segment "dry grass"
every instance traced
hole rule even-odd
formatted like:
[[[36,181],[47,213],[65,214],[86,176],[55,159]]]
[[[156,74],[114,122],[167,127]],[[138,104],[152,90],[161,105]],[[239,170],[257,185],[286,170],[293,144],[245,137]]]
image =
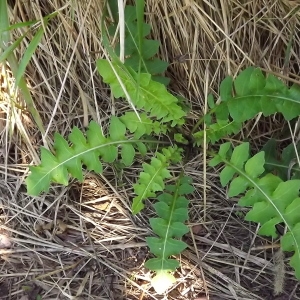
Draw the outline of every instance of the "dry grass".
[[[0,281],[0,299],[35,299],[39,295],[46,299],[205,299],[205,295],[211,299],[300,299],[300,288],[289,269],[285,270],[276,242],[256,237],[256,227],[241,220],[244,212],[235,206],[235,201],[226,199],[226,191],[220,189],[215,171],[205,169],[205,154],[199,153],[184,166],[186,173],[193,177],[197,189],[190,205],[190,233],[184,238],[190,247],[180,257],[182,266],[177,273],[178,283],[167,297],[158,297],[149,286],[149,273],[143,269],[143,262],[149,256],[144,239],[150,232],[147,219],[152,213],[150,208],[134,218],[129,211],[133,194],[132,185],[140,168],[140,164],[119,174],[118,170],[108,166],[102,176],[87,173],[83,185],[73,181],[68,187],[53,186],[49,194],[33,198],[28,196],[23,185],[28,163],[38,163],[39,147],[43,145],[50,148],[54,131],[66,135],[74,125],[84,129],[90,119],[98,121],[106,131],[107,117],[127,109],[127,103],[113,102],[95,69],[95,61],[104,55],[101,43],[100,24],[103,4],[99,1],[17,0],[9,1],[11,22],[21,22],[40,18],[54,11],[60,12],[48,25],[46,33],[27,70],[27,79],[38,110],[42,117],[49,139],[42,139],[24,105],[21,94],[13,95],[10,89],[12,78],[8,66],[1,65],[0,124],[0,204],[1,238],[9,235],[11,246],[6,250],[1,250]],[[207,91],[217,95],[220,81],[228,74],[235,74],[248,65],[257,65],[289,82],[299,80],[300,19],[296,1],[280,0],[247,1],[201,0],[197,1],[147,0],[147,18],[153,29],[153,37],[162,41],[160,56],[172,63],[167,74],[172,79],[171,88],[174,92],[186,96],[192,105],[191,124],[205,111]],[[251,128],[252,122],[243,132],[259,145],[280,128],[281,122],[267,118]],[[289,63],[285,65],[285,52],[294,28],[294,42]],[[282,275],[285,279],[282,293],[276,298],[272,292],[278,289]],[[18,50],[18,57],[22,55],[30,39],[29,34],[27,39]],[[24,33],[24,29],[18,29],[13,32],[16,38]],[[179,167],[173,170],[174,174],[180,171]]]

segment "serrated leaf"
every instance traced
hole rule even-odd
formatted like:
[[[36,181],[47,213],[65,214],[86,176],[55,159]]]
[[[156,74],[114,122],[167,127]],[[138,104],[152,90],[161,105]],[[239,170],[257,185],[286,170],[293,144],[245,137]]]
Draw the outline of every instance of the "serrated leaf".
[[[256,222],[260,224],[259,234],[270,236],[274,238],[278,236],[276,225],[284,222],[288,231],[282,236],[281,242],[282,250],[294,252],[290,262],[291,266],[295,269],[296,276],[300,276],[300,265],[297,263],[300,262],[300,221],[299,217],[300,201],[299,195],[300,185],[300,180],[289,180],[284,182],[278,177],[270,173],[263,176],[264,170],[263,166],[264,162],[264,153],[262,152],[257,154],[243,163],[244,158],[240,159],[239,155],[233,159],[222,159],[226,166],[224,169],[230,175],[223,174],[223,181],[227,180],[231,176],[231,182],[229,192],[229,196],[236,196],[240,193],[246,193],[237,203],[241,206],[246,206],[251,207],[244,220]],[[234,149],[233,154],[237,153]]]
[[[214,156],[214,158],[209,162],[209,166],[213,167],[219,164],[225,159],[226,159],[228,152],[231,148],[231,143],[227,142],[228,143],[224,143],[220,146],[218,154]]]
[[[257,68],[255,68],[251,74],[250,79],[248,82],[248,86],[251,92],[254,93],[258,93],[264,88],[266,84],[266,80],[265,77],[262,72],[261,69]]]
[[[60,184],[67,185],[69,178],[69,174],[81,181],[83,180],[83,173],[82,166],[85,165],[88,170],[101,173],[103,168],[100,159],[104,162],[111,163],[115,161],[118,157],[118,146],[121,145],[121,155],[124,163],[128,165],[132,163],[135,152],[133,146],[134,142],[129,141],[125,136],[126,126],[117,118],[113,116],[109,130],[112,136],[104,137],[101,128],[97,123],[92,121],[89,126],[85,135],[75,126],[69,135],[67,140],[60,135],[56,133],[54,137],[54,144],[55,154],[44,148],[41,149],[41,165],[34,167],[30,167],[31,172],[26,181],[28,194],[37,195],[43,191],[48,191],[51,182],[55,182]]]
[[[255,184],[260,187],[257,189],[248,190],[248,191],[244,197],[240,198],[239,202],[237,203],[241,206],[253,206],[255,202],[259,199],[261,199],[262,194],[261,191],[264,191],[263,196],[271,193],[282,181],[281,179],[274,175],[269,173],[263,177],[256,180],[255,179]]]
[[[193,186],[189,183],[183,183],[179,186],[178,193],[180,195],[189,194],[193,192],[195,190]]]
[[[177,124],[182,124],[183,118],[186,114],[177,103],[178,99],[169,93],[164,85],[149,79],[149,74],[143,73],[137,74],[132,70],[129,72],[123,65],[122,69],[118,64],[114,63],[109,64],[106,60],[98,60],[97,67],[100,73],[103,77],[104,82],[110,84],[111,89],[115,97],[125,97],[126,95],[118,80],[120,79],[130,97],[132,102],[137,108],[146,110],[150,115],[151,117],[155,117],[163,122],[172,122],[171,126],[175,126]],[[114,71],[118,74],[119,79],[116,77]]]
[[[188,207],[188,202],[185,198],[185,200],[187,204],[185,207],[180,207],[173,210],[175,211],[170,212],[169,205],[166,204],[168,203],[162,202],[158,202],[154,204],[154,207],[156,211],[158,216],[164,219],[167,219],[172,221],[173,222],[185,222],[188,218],[187,205]]]
[[[266,83],[264,89],[267,93],[273,93],[278,91],[278,89],[282,90],[283,91],[287,89],[285,84],[280,80],[276,77],[274,75],[270,74],[266,79]]]
[[[167,69],[169,65],[170,64],[157,58],[154,58],[154,59],[146,61],[144,67],[143,71],[145,72],[149,72],[151,74],[157,74],[164,73]]]
[[[286,120],[289,121],[296,117],[300,116],[300,97],[299,99],[300,91],[300,86],[296,84],[293,84],[291,88],[287,91],[287,100],[291,100],[289,101],[283,101],[282,105],[280,107],[279,105],[279,110],[283,115]]]
[[[249,96],[244,96],[244,98],[233,98],[230,102],[229,100],[227,104],[229,111],[230,115],[232,119],[239,123],[243,122],[252,118],[260,112],[260,110],[261,106],[259,101],[261,97],[251,95]],[[248,104],[251,103],[251,105]],[[247,109],[244,108],[247,107]]]
[[[290,226],[296,225],[299,221],[299,219],[298,214],[295,214],[296,211],[300,211],[300,198],[298,197],[297,197],[286,207],[285,212],[285,219],[288,221],[286,222],[292,225]]]
[[[222,158],[226,158],[227,155],[229,150],[231,150],[231,143],[227,142],[228,143],[224,143],[220,146],[219,151],[219,153],[218,153]]]
[[[174,140],[178,143],[184,144],[187,145],[189,143],[187,139],[183,137],[184,136],[180,133],[176,133],[175,135],[174,133]]]
[[[260,110],[263,114],[265,116],[269,116],[277,112],[278,110],[277,106],[276,105],[276,98],[273,99],[272,97],[270,100],[270,96],[266,95],[262,95],[260,99]]]
[[[162,193],[164,194],[159,195],[157,199],[161,202],[163,202],[167,204],[169,207],[173,202],[173,196],[171,194],[167,193]],[[176,191],[175,190],[175,189],[170,190],[170,186],[168,186],[170,185],[166,186],[166,190],[172,192]],[[174,187],[173,185],[172,188]]]
[[[279,112],[283,115],[286,120],[290,120],[300,115],[300,85],[293,85],[290,89],[281,81],[272,75],[265,76],[259,68],[249,67],[240,73],[233,82],[234,90],[234,95],[230,96],[230,78],[226,77],[222,82],[220,86],[220,94],[221,104],[214,106],[213,98],[210,98],[210,102],[213,109],[209,112],[210,120],[215,120],[215,123],[205,121],[207,117],[203,119],[206,123],[207,141],[215,142],[230,135],[238,133],[242,128],[243,122],[251,119],[260,113],[266,116]],[[204,135],[199,133],[193,134],[200,139]],[[200,140],[197,144],[201,144]]]
[[[182,241],[169,238],[168,238],[147,237],[146,240],[151,252],[152,253],[156,256],[165,259],[172,255],[177,255],[181,253],[187,246],[187,244]]]
[[[165,220],[161,218],[154,218],[150,219],[150,224],[153,230],[157,235],[162,236],[166,238],[175,237],[181,237],[189,231],[188,227],[181,222],[174,222],[171,218],[173,217],[171,216],[169,220]],[[172,222],[171,226],[168,221],[170,220]]]
[[[145,262],[145,267],[153,271],[157,271],[158,274],[160,272],[156,270],[162,270],[165,272],[169,272],[174,270],[179,267],[179,263],[177,260],[173,259],[172,259],[153,258]]]
[[[188,200],[180,194],[186,194],[193,191],[193,187],[191,184],[191,178],[187,177],[180,177],[176,184],[177,185],[167,185],[166,189],[170,193],[163,193],[157,198],[158,202],[153,205],[159,218],[151,218],[150,223],[153,230],[159,237],[151,237],[145,238],[151,252],[157,257],[146,262],[145,266],[150,269],[158,273],[163,272],[168,272],[173,271],[180,265],[175,261],[169,259],[170,256],[178,254],[184,250],[187,245],[183,242],[175,238],[180,238],[189,231],[188,227],[184,224],[188,217]]]
[[[118,155],[118,150],[116,146],[114,145],[108,145],[104,148],[106,149],[101,149],[102,158],[105,162],[110,163],[112,163],[117,159]]]
[[[149,135],[154,132],[154,133],[158,134],[162,133],[166,133],[167,129],[168,128],[164,125],[159,123],[159,122],[151,120],[151,119],[146,113],[142,113],[138,115],[134,112],[126,112],[122,117],[121,115],[120,120],[124,123],[131,133],[134,133],[134,138],[138,140],[139,139],[144,135]]]
[[[224,126],[226,124],[230,123],[229,121],[228,123],[229,111],[228,104],[224,102],[220,102],[222,103],[218,105],[215,110],[216,120],[217,124]]]
[[[294,251],[294,253],[291,258],[290,260],[290,264],[293,268],[295,270],[295,274],[297,279],[300,279],[300,267],[299,269],[300,263],[300,251],[299,247],[300,241],[300,223],[298,223],[293,229],[293,230],[287,233],[282,237],[281,241],[282,249],[285,251]]]
[[[150,175],[146,177],[145,175],[140,176],[138,183],[134,185],[134,191],[137,196],[133,199],[132,210],[135,215],[144,207],[143,201],[149,197],[153,197],[157,191],[162,191],[165,187],[164,183],[164,179],[172,177],[167,169],[171,161],[178,151],[178,149],[170,147],[168,148],[164,148],[162,152],[165,154],[157,153],[157,157],[153,157],[150,164],[144,163],[143,168],[144,172],[140,173],[142,174],[144,173]]]
[[[151,58],[156,54],[157,54],[158,50],[159,50],[160,42],[156,40],[152,40],[146,39],[143,42],[143,47],[141,52],[144,59],[147,60]],[[154,73],[149,72],[152,74]]]
[[[140,73],[159,74],[163,73],[170,64],[153,56],[157,55],[160,44],[159,41],[144,38],[150,33],[151,27],[150,25],[143,22],[143,6],[139,1],[136,7],[126,5],[125,10],[125,57],[126,55],[125,65],[132,68],[136,72]],[[170,79],[160,76],[152,76],[152,79],[165,85],[169,83]],[[118,27],[115,25],[109,27],[109,32],[111,36],[115,36],[116,31]],[[115,47],[116,56],[119,56],[120,52],[120,44]],[[115,95],[120,95],[120,90],[115,89]],[[115,15],[116,21],[118,20],[118,15]],[[138,8],[140,13],[135,12]]]

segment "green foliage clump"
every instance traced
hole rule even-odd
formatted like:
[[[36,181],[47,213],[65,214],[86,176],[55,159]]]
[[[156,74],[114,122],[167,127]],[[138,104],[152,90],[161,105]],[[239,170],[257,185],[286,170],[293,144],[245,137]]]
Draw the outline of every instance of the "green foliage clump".
[[[51,182],[67,185],[70,176],[83,181],[83,165],[88,170],[101,173],[103,169],[102,163],[112,163],[119,159],[126,167],[131,166],[137,155],[146,155],[148,145],[163,143],[155,138],[168,134],[172,129],[175,145],[158,148],[149,163],[143,163],[143,169],[133,187],[135,194],[133,199],[132,210],[135,215],[144,208],[144,200],[158,197],[154,206],[157,216],[149,220],[156,237],[148,237],[146,241],[151,251],[155,256],[146,262],[145,266],[156,273],[151,283],[159,293],[163,293],[175,280],[172,274],[180,264],[172,256],[180,254],[187,245],[179,239],[189,230],[185,223],[188,218],[188,201],[185,196],[193,191],[190,178],[181,175],[174,185],[165,185],[166,180],[171,180],[170,165],[181,162],[185,152],[175,144],[188,144],[188,139],[182,135],[182,126],[185,122],[186,110],[177,98],[168,91],[165,85],[167,81],[157,75],[165,71],[167,64],[154,57],[158,50],[159,42],[146,39],[151,28],[143,22],[143,16],[140,12],[142,1],[138,1],[136,7],[126,6],[125,13],[125,63],[118,59],[119,45],[113,53],[104,34],[103,42],[111,57],[111,61],[102,59],[97,61],[97,68],[105,83],[109,85],[114,98],[127,98],[132,110],[128,109],[123,115],[111,117],[108,132],[105,136],[97,122],[92,121],[84,134],[75,126],[66,140],[58,132],[54,138],[53,153],[43,147],[41,151],[41,164],[29,167],[31,172],[26,181],[28,193],[34,195],[48,190]],[[275,225],[284,222],[287,230],[281,239],[282,250],[293,252],[290,264],[295,270],[296,277],[300,279],[300,228],[299,167],[293,163],[298,156],[299,147],[291,145],[284,149],[280,158],[274,155],[275,144],[271,140],[262,150],[250,158],[249,151],[249,143],[243,143],[233,149],[230,143],[222,143],[218,153],[210,152],[212,159],[209,165],[214,166],[221,164],[226,165],[219,175],[223,186],[229,185],[228,196],[233,197],[240,196],[239,205],[251,208],[244,219],[261,224],[259,233],[276,238],[277,234]],[[195,145],[202,144],[205,134],[207,143],[213,143],[241,131],[243,123],[261,113],[266,117],[279,112],[288,121],[300,115],[300,88],[296,85],[288,87],[273,75],[265,76],[259,68],[250,67],[239,74],[236,78],[226,77],[220,85],[220,100],[218,105],[212,96],[208,96],[209,112],[199,120],[192,131]],[[110,28],[110,33],[114,36],[117,27],[114,23]],[[112,6],[112,13],[117,21],[116,6]],[[195,132],[202,123],[207,129]],[[115,5],[117,1],[109,1]],[[161,282],[165,285],[159,288]],[[157,197],[158,192],[163,193]]]
[[[129,68],[127,68],[123,65],[121,66],[117,63],[109,62],[106,60],[98,60],[97,65],[98,71],[102,76],[104,82],[109,84],[114,97],[119,98],[125,98],[128,94],[133,105],[139,109],[143,109],[149,113],[150,117],[154,117],[164,123],[169,122],[173,126],[183,124],[183,117],[187,114],[178,103],[178,99],[167,91],[166,87],[162,84],[151,79],[151,75],[146,73],[139,74]]]
[[[221,163],[225,164],[225,167],[220,174],[220,178],[222,186],[226,186],[230,181],[228,196],[233,197],[243,194],[238,203],[241,206],[251,207],[251,210],[245,215],[245,220],[260,223],[261,226],[258,233],[262,235],[270,236],[274,238],[278,236],[276,229],[276,225],[284,222],[287,229],[286,233],[281,238],[281,246],[284,251],[293,251],[294,253],[290,261],[290,265],[295,269],[297,278],[300,278],[300,217],[299,219],[300,203],[299,191],[300,185],[300,180],[294,180],[282,181],[279,177],[269,173],[263,176],[262,175],[265,171],[265,153],[262,151],[249,158],[249,143],[243,143],[232,150],[230,143],[224,143],[221,146],[218,154],[211,160],[210,165],[215,166]]]
[[[260,112],[265,116],[269,116],[276,113],[281,113],[287,121],[291,120],[300,114],[300,90],[299,86],[295,84],[289,88],[281,81],[273,75],[265,76],[259,68],[249,67],[240,73],[234,80],[229,76],[224,79],[220,86],[220,105],[215,103],[212,96],[209,97],[209,102],[210,110],[203,120],[206,124],[206,132],[207,140],[213,143],[229,135],[237,133],[242,129],[243,122],[252,119]],[[204,133],[204,131],[200,131],[193,134],[197,144],[201,144]]]

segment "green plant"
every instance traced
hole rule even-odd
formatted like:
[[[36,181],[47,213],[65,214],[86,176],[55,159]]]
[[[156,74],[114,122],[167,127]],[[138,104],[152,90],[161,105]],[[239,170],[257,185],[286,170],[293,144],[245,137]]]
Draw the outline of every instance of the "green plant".
[[[145,73],[151,76],[154,80],[167,85],[170,80],[163,76],[159,75],[166,71],[166,70],[169,65],[167,62],[163,61],[155,56],[158,52],[160,44],[159,41],[145,38],[150,34],[151,26],[143,21],[144,17],[144,1],[137,1],[137,7],[127,5],[124,10],[125,26],[124,52],[125,58],[124,65],[139,73]],[[118,14],[118,10],[116,6],[116,1],[110,1],[110,5],[112,6],[112,13],[114,18],[114,22],[109,28],[109,34],[114,37],[117,31],[119,18]],[[115,54],[119,56],[120,54],[120,44],[118,43],[114,50]]]
[[[188,200],[183,196],[192,192],[194,189],[191,184],[192,182],[191,178],[181,175],[175,185],[167,185],[165,188],[165,192],[157,197],[158,202],[153,205],[159,218],[150,218],[150,224],[154,232],[159,237],[149,237],[145,239],[151,251],[156,257],[149,260],[144,265],[149,269],[156,272],[156,276],[152,280],[152,284],[158,292],[164,292],[169,286],[167,285],[175,282],[175,277],[170,272],[174,271],[180,266],[177,260],[168,258],[171,256],[180,254],[187,246],[183,241],[177,240],[189,231],[188,227],[184,223],[188,218]]]
[[[184,121],[182,117],[186,115],[186,113],[178,103],[178,99],[168,92],[164,84],[151,80],[151,75],[147,73],[137,73],[132,69],[123,65],[120,67],[119,63],[109,62],[106,60],[99,60],[97,63],[98,72],[102,75],[104,82],[110,84],[111,90],[114,96],[118,98],[129,96],[131,101],[136,108],[145,110],[149,115],[149,117],[153,117],[161,122],[166,123],[166,122],[170,123],[172,127],[176,125],[182,125]],[[121,79],[122,86],[119,84]]]
[[[114,98],[126,98],[131,105],[133,111],[128,111],[123,115],[111,117],[107,134],[103,133],[101,127],[93,120],[84,135],[78,128],[73,128],[67,140],[57,133],[54,138],[54,152],[41,148],[41,165],[29,167],[31,172],[26,181],[28,193],[34,195],[48,191],[51,182],[67,185],[70,175],[79,180],[83,179],[83,164],[86,169],[101,173],[103,169],[102,163],[109,164],[119,160],[127,167],[131,166],[137,155],[146,155],[148,146],[155,144],[157,148],[149,163],[145,163],[137,181],[133,187],[136,195],[133,200],[132,209],[134,215],[143,209],[145,199],[156,197],[158,201],[154,206],[158,218],[150,218],[150,224],[157,237],[146,238],[150,250],[156,257],[149,260],[145,266],[156,273],[151,283],[161,294],[175,280],[172,274],[178,266],[178,262],[170,257],[180,254],[186,246],[180,239],[189,230],[185,223],[188,218],[188,202],[184,195],[191,193],[193,189],[191,180],[183,175],[178,176],[174,184],[165,184],[166,180],[171,180],[170,165],[181,162],[185,151],[179,146],[188,142],[179,130],[185,122],[186,112],[180,101],[167,90],[164,80],[156,76],[165,69],[160,61],[152,57],[157,53],[158,43],[145,39],[150,30],[141,18],[142,1],[138,1],[136,7],[127,6],[125,12],[125,50],[126,58],[124,63],[117,57],[120,47],[111,48],[104,33],[104,43],[110,55],[110,60],[98,60],[97,68],[105,83],[109,84]],[[299,180],[284,175],[289,158],[298,156],[290,148],[282,153],[285,167],[278,168],[267,151],[268,147],[251,157],[249,143],[242,143],[234,149],[230,143],[222,143],[218,153],[208,152],[213,158],[209,165],[213,167],[219,164],[225,165],[220,175],[222,186],[229,185],[229,196],[242,195],[238,205],[251,207],[245,219],[262,224],[259,233],[277,238],[275,225],[284,222],[287,229],[281,240],[282,250],[294,252],[290,262],[295,271],[296,276],[300,279],[300,218],[297,212],[300,206],[299,189]],[[259,113],[267,116],[280,112],[287,121],[300,115],[300,88],[295,85],[289,88],[273,75],[265,76],[259,68],[249,67],[234,79],[230,77],[225,78],[220,87],[220,104],[216,103],[211,95],[208,99],[210,110],[192,129],[194,145],[201,145],[205,134],[209,143],[214,143],[240,131],[244,122],[253,118]],[[159,138],[172,133],[178,144],[171,145]],[[115,35],[117,27],[113,24],[110,28],[110,34]],[[157,286],[162,279],[166,280],[163,289]],[[204,124],[206,128],[200,131],[198,127]],[[294,168],[292,173],[297,175],[298,169]],[[153,68],[156,64],[161,64],[161,68]],[[112,9],[113,15],[117,17],[116,10]]]
[[[251,207],[251,210],[245,215],[245,220],[260,223],[261,226],[258,233],[262,235],[270,236],[274,238],[278,236],[276,229],[276,225],[284,222],[286,226],[286,232],[281,238],[281,244],[282,250],[287,251],[294,252],[290,262],[291,266],[295,269],[297,278],[300,278],[300,217],[299,219],[300,203],[299,191],[300,185],[300,180],[293,180],[283,181],[277,176],[271,173],[261,176],[265,171],[265,153],[262,151],[249,158],[249,143],[243,143],[232,150],[230,143],[223,143],[218,153],[210,162],[211,167],[221,163],[226,165],[220,174],[220,178],[222,186],[226,186],[230,181],[228,196],[233,197],[243,194],[238,203],[241,206]]]
[[[140,139],[129,138],[125,136],[127,128],[123,122],[127,122],[132,118],[131,114],[127,114],[122,117],[123,123],[120,118],[112,116],[109,128],[109,134],[106,138],[102,132],[101,127],[94,121],[91,122],[85,135],[76,127],[74,127],[68,138],[67,142],[60,134],[56,133],[54,137],[54,145],[55,155],[45,148],[41,147],[41,164],[38,166],[30,166],[31,175],[27,177],[26,181],[28,192],[33,195],[37,195],[43,191],[48,191],[51,182],[67,185],[69,178],[69,174],[81,181],[83,180],[82,163],[89,170],[102,173],[103,168],[99,156],[103,162],[112,163],[118,158],[120,148],[121,161],[126,166],[131,166],[137,148],[142,155],[146,155],[146,147],[144,141]],[[145,126],[145,132],[151,133],[151,127],[154,123],[148,122]],[[139,137],[140,133],[135,136]],[[162,176],[166,175],[162,172]]]
[[[220,86],[220,98],[221,102],[217,106],[211,94],[208,98],[208,103],[211,110],[201,119],[200,119],[193,129],[194,136],[196,144],[201,144],[204,133],[203,130],[196,132],[198,126],[205,122],[206,126],[205,133],[208,141],[213,143],[229,135],[238,133],[242,128],[242,123],[253,118],[260,112],[265,116],[269,116],[276,113],[281,113],[288,122],[300,114],[300,107],[299,103],[300,87],[295,84],[289,88],[280,80],[272,75],[265,76],[259,68],[249,67],[240,73],[235,80],[230,76],[226,77],[222,82]]]
[[[256,222],[261,224],[260,234],[275,238],[278,236],[275,225],[283,222],[286,226],[286,232],[281,238],[281,246],[284,251],[294,252],[290,262],[296,273],[296,277],[300,279],[300,218],[297,210],[300,206],[299,190],[300,186],[300,181],[295,179],[299,177],[298,145],[291,144],[282,151],[281,160],[277,159],[274,154],[275,142],[271,141],[265,145],[264,150],[256,154],[248,160],[249,156],[249,143],[243,143],[232,151],[229,143],[222,144],[218,154],[210,153],[214,157],[210,163],[211,167],[221,163],[225,166],[220,175],[221,183],[224,187],[231,181],[228,194],[231,197],[244,194],[238,205],[252,207],[244,219]],[[273,75],[265,76],[259,68],[249,67],[240,74],[234,81],[232,77],[226,77],[220,86],[220,104],[216,105],[211,96],[210,101],[211,110],[201,121],[205,122],[207,126],[206,131],[199,131],[194,134],[196,144],[202,143],[202,138],[205,133],[209,141],[215,142],[241,130],[244,121],[252,119],[259,113],[268,116],[275,113],[281,113],[287,122],[300,115],[300,88],[295,84],[289,88]]]

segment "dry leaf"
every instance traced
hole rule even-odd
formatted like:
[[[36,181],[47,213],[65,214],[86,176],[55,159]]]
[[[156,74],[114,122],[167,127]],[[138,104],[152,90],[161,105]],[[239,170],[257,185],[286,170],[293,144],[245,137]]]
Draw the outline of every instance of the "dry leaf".
[[[110,202],[108,201],[104,202],[101,202],[103,203],[93,205],[93,207],[99,210],[106,211],[110,210],[109,209]]]
[[[206,234],[206,230],[204,226],[200,224],[198,224],[192,227],[192,232],[196,235],[204,235]]]
[[[58,225],[57,232],[55,233],[60,234],[64,233],[67,229],[68,227],[69,226],[65,223],[60,219],[58,219],[57,222],[57,227]]]

